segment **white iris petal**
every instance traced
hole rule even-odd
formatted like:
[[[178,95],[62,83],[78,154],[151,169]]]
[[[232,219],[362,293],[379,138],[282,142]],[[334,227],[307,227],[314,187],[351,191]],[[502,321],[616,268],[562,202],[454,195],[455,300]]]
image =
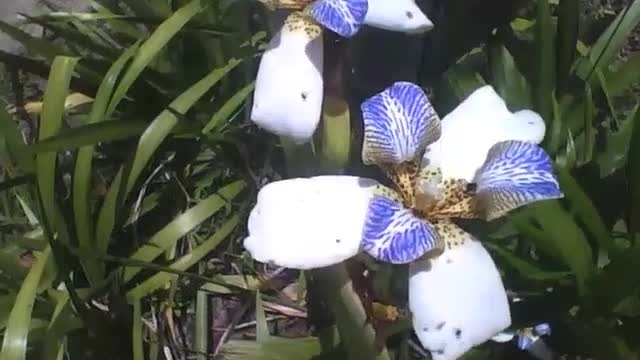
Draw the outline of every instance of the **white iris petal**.
[[[446,250],[442,255],[434,259],[410,264],[409,305],[413,318],[414,329],[423,346],[431,352],[434,360],[451,360],[456,359],[473,347],[484,343],[511,325],[511,321],[508,300],[498,271],[490,256],[481,244],[470,235],[465,233],[466,238],[463,244]]]
[[[257,203],[251,212],[248,223],[249,236],[244,240],[244,246],[256,260],[290,268],[307,269],[332,265],[356,255],[360,248],[362,233],[370,200],[373,195],[373,187],[379,184],[374,180],[350,176],[320,176],[309,178],[297,178],[270,183],[261,189],[258,195]]]
[[[370,26],[387,30],[409,33],[423,33],[432,29],[434,25],[415,3],[415,0],[369,0],[368,9],[364,23]]]
[[[441,121],[442,133],[440,139],[428,147],[423,159],[423,166],[439,167],[442,173],[443,178],[463,179],[467,181],[472,181],[477,171],[483,164],[490,148],[499,141],[517,140],[535,143],[540,143],[544,136],[546,128],[543,119],[535,112],[528,110],[524,110],[514,113],[510,112],[505,103],[492,87],[487,85],[480,88],[475,91]]]
[[[323,96],[323,42],[320,27],[310,19],[298,13],[292,13],[287,19],[281,29],[273,38],[261,59],[256,80],[251,118],[258,126],[274,134],[287,137],[299,142],[309,141],[319,123]]]

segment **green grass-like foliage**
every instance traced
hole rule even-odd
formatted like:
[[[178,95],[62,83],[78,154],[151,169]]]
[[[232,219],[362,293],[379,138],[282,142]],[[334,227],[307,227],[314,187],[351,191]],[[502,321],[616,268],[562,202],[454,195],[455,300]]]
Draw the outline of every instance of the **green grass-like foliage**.
[[[344,99],[329,97],[315,146],[274,145],[274,140],[247,124],[247,103],[253,89],[256,64],[267,34],[250,25],[255,15],[263,15],[258,4],[229,0],[95,0],[93,12],[25,14],[25,19],[46,29],[48,38],[35,37],[1,21],[0,30],[24,44],[32,58],[16,63],[16,56],[0,55],[24,72],[49,75],[40,110],[31,115],[0,100],[0,360],[45,359],[161,359],[170,351],[173,358],[206,359],[419,359],[407,320],[390,326],[376,337],[344,264],[305,274],[283,286],[266,278],[264,268],[245,258],[240,244],[247,214],[260,183],[281,173],[298,174],[338,173],[358,166],[358,127]],[[432,87],[436,106],[443,114],[478,86],[491,83],[513,111],[531,107],[547,120],[545,148],[554,160],[565,198],[536,204],[477,231],[502,271],[508,291],[521,300],[513,305],[514,328],[549,322],[555,330],[549,342],[555,354],[603,359],[637,359],[640,353],[640,291],[640,105],[635,88],[640,78],[640,55],[617,56],[640,21],[640,0],[635,0],[613,18],[594,43],[581,39],[580,2],[576,0],[536,0],[509,24],[501,27],[449,68]],[[366,263],[375,295],[381,302],[404,306],[405,269]],[[272,335],[277,316],[311,318],[316,301],[305,302],[306,292],[324,295],[327,325],[312,333],[285,337]],[[513,359],[523,355],[509,345],[491,343],[467,354],[467,359]],[[73,92],[89,96],[92,101],[79,105],[67,102]],[[240,328],[246,329],[254,339],[238,338]],[[217,322],[221,313],[234,314],[221,325]],[[227,299],[234,298],[238,306],[230,310]]]

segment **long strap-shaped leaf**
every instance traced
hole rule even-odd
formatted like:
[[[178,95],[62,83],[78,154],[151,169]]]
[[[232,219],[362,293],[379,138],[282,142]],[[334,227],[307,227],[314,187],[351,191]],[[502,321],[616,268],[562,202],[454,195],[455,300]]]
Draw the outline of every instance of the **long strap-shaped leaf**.
[[[76,164],[74,172],[72,193],[73,197],[73,210],[79,247],[89,249],[95,246],[93,227],[92,211],[89,198],[93,160],[94,146],[87,146],[79,149],[76,160]],[[117,80],[126,64],[137,51],[141,43],[136,43],[123,53],[113,64],[105,76],[97,92],[89,117],[89,123],[96,123],[105,120],[106,110]],[[84,264],[88,277],[92,284],[103,278],[100,268],[94,261],[86,260]]]
[[[68,93],[70,81],[77,63],[79,59],[70,57],[57,57],[53,63],[48,81],[43,103],[43,107],[40,122],[40,128],[38,140],[41,141],[56,135],[62,127],[65,101]],[[56,166],[56,153],[42,153],[36,156],[36,160],[37,182],[43,208],[43,213],[44,219],[50,227],[54,227],[56,217],[55,192]]]
[[[177,241],[197,226],[223,208],[226,202],[234,198],[243,190],[246,185],[244,181],[240,180],[226,186],[216,193],[201,201],[195,206],[191,208],[176,218],[152,236],[150,240],[133,254],[129,259],[144,261],[152,261],[174,245]],[[131,267],[125,270],[124,276],[124,280],[128,281],[142,269]]]
[[[106,113],[107,117],[114,111],[120,102],[125,96],[129,89],[144,70],[151,62],[164,48],[167,44],[194,16],[207,7],[209,2],[202,0],[192,0],[191,2],[177,10],[173,15],[161,24],[141,47],[128,68],[114,93]]]
[[[132,189],[149,160],[174,127],[178,121],[177,114],[184,115],[204,94],[243,60],[233,59],[226,66],[214,70],[201,80],[188,89],[172,102],[169,107],[157,116],[142,135],[135,152],[133,161],[128,173],[122,168],[111,185],[100,212],[96,232],[96,245],[99,253],[106,252],[111,234],[116,221],[116,211],[119,206],[118,201],[119,195],[124,199]],[[119,194],[122,185],[124,185],[124,194]]]
[[[227,238],[240,223],[240,217],[237,215],[233,215],[222,225],[206,240],[188,254],[183,256],[171,264],[170,268],[175,270],[184,271],[200,261],[218,246],[221,242]],[[158,272],[131,290],[127,294],[127,298],[129,302],[135,299],[141,298],[149,294],[162,286],[178,275],[165,272]]]
[[[14,305],[9,317],[4,335],[0,356],[0,360],[22,360],[26,359],[28,336],[32,318],[32,314],[39,283],[51,254],[51,250],[48,246],[45,251],[40,255],[24,281],[18,294]]]

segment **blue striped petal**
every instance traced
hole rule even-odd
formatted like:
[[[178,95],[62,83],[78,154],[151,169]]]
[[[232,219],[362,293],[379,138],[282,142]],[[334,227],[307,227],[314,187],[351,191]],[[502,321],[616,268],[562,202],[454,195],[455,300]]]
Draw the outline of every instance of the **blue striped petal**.
[[[414,216],[411,211],[405,208],[398,202],[382,196],[374,196],[370,202],[363,232],[362,249],[371,256],[382,261],[397,264],[407,263],[416,260],[429,251],[437,247],[440,243],[438,233],[433,225]]]
[[[563,195],[553,171],[552,162],[543,149],[532,143],[517,141],[506,141],[495,144],[490,150],[486,161],[476,176],[474,181],[477,185],[476,194],[480,209],[489,220],[499,217],[514,209],[527,204],[543,200],[561,198]]]
[[[351,37],[357,32],[364,21],[368,8],[368,0],[315,0],[305,11],[315,19],[318,23],[344,37]]]
[[[388,88],[365,101],[361,106],[364,123],[364,141],[362,157],[365,164],[390,165],[397,165],[408,161],[412,161],[422,156],[426,147],[440,137],[440,121],[423,90],[417,85],[407,82],[398,82]]]
[[[529,336],[522,334],[524,335],[519,335],[517,339],[517,344],[516,346],[520,349],[525,351],[534,343],[534,339],[533,339]]]

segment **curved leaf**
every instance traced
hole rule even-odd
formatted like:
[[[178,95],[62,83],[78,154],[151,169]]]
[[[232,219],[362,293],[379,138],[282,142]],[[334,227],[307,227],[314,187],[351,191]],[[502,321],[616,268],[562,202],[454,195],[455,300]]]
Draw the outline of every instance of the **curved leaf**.
[[[21,288],[17,295],[14,306],[9,316],[3,338],[2,347],[0,354],[0,360],[26,360],[28,336],[32,318],[32,313],[37,293],[38,286],[45,271],[46,265],[50,258],[51,250],[48,246],[45,251],[37,257],[37,260],[22,284]]]

